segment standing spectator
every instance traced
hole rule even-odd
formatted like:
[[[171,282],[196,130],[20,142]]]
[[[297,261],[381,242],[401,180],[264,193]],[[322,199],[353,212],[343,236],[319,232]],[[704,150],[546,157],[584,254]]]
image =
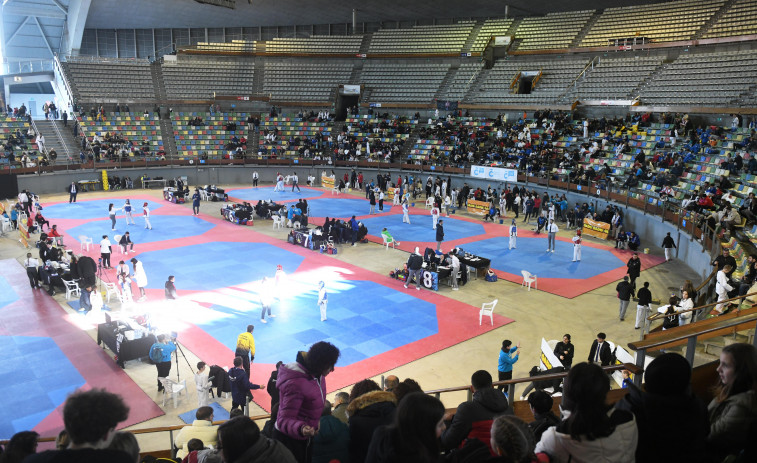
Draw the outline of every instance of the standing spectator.
[[[715,307],[714,310],[719,314],[723,313],[725,305],[722,301],[728,299],[728,292],[734,289],[729,283],[729,280],[727,275],[732,269],[731,264],[726,264],[723,269],[718,271],[716,275],[716,286],[715,290],[718,297],[718,303]]]
[[[76,182],[71,182],[71,184],[67,189],[67,190],[69,194],[69,203],[75,203],[79,189],[79,188]]]
[[[601,364],[601,366],[605,366],[609,365],[612,359],[612,355],[609,344],[606,341],[606,334],[600,331],[590,347],[590,352],[587,360],[596,364]]]
[[[610,461],[621,463],[631,463],[636,461],[634,454],[637,448],[638,432],[634,415],[628,411],[615,409],[605,404],[610,387],[609,377],[599,366],[589,363],[580,363],[570,370],[564,382],[563,401],[563,408],[569,411],[569,416],[557,425],[546,430],[534,451],[548,453],[552,462],[587,462]]]
[[[140,297],[137,302],[145,301],[146,297],[146,293],[145,289],[148,283],[147,277],[143,266],[142,262],[137,260],[135,257],[130,260],[133,266],[133,275],[140,292]]]
[[[357,237],[359,229],[359,224],[356,219],[354,215],[350,218],[351,238],[352,246],[356,246]]]
[[[242,358],[243,366],[249,377],[251,368],[250,365],[254,360],[255,354],[255,340],[253,335],[254,325],[249,324],[247,327],[246,331],[242,333],[238,336],[235,353],[235,356]]]
[[[436,230],[436,239],[437,245],[436,250],[440,252],[441,246],[441,244],[444,239],[444,237],[443,220],[439,220],[438,223],[435,228]]]
[[[672,261],[672,250],[677,247],[669,231],[666,236],[662,242],[662,246],[664,250],[666,262]]]
[[[131,457],[125,452],[108,448],[114,436],[116,425],[128,418],[129,408],[124,402],[121,397],[101,389],[92,389],[87,391],[79,390],[68,397],[63,408],[63,420],[65,428],[70,438],[70,443],[67,449],[61,450],[51,450],[27,457],[25,462],[32,463],[65,462],[95,462],[122,463],[134,463]]]
[[[208,394],[212,386],[209,379],[209,372],[206,368],[206,363],[201,361],[197,363],[197,371],[194,376],[196,389],[198,398],[198,407],[210,406],[209,396]]]
[[[548,244],[548,248],[546,252],[555,253],[555,242],[556,234],[559,230],[557,224],[554,223],[554,219],[549,219],[549,223],[547,226]]]
[[[407,289],[409,284],[415,280],[416,290],[421,290],[422,280],[423,257],[419,251],[419,247],[415,247],[414,252],[410,256],[407,262],[407,265],[409,273],[404,287]]]
[[[192,197],[193,215],[199,215],[200,210],[200,206],[201,196],[197,187]]]
[[[170,275],[165,283],[164,288],[165,300],[174,300],[178,298],[177,293],[175,285],[175,276]]]
[[[506,339],[502,342],[502,346],[498,358],[498,381],[511,380],[512,376],[513,365],[518,361],[520,345],[516,347],[512,347],[512,342]],[[500,385],[498,390],[502,391],[507,387],[504,385]]]
[[[307,353],[300,351],[295,362],[280,367],[277,384],[280,394],[279,410],[274,433],[275,438],[291,451],[298,463],[310,463],[312,459],[312,439],[317,433],[320,417],[325,403],[326,389],[325,377],[333,371],[340,354],[339,349],[330,343],[321,341],[312,345]]]
[[[631,298],[634,294],[634,288],[628,280],[628,276],[624,276],[622,281],[616,286],[617,296],[619,300],[619,317],[620,321],[624,321],[626,312],[629,302]]]
[[[627,263],[627,274],[630,278],[630,283],[633,289],[636,290],[635,280],[640,276],[641,266],[641,262],[638,256],[638,253],[634,252],[634,253]]]
[[[571,335],[566,333],[563,337],[561,341],[557,343],[554,350],[554,354],[561,362],[564,368],[567,370],[571,368],[574,355],[574,346],[571,342]]]
[[[107,235],[103,235],[100,244],[101,255],[102,265],[104,269],[111,269],[110,262],[110,258],[112,250],[112,246]]]
[[[644,282],[642,288],[637,291],[637,308],[635,324],[635,329],[640,329],[642,324],[645,326],[645,330],[649,323],[647,319],[651,311],[650,304],[651,304],[652,296],[649,287],[649,282]]]
[[[111,204],[110,202],[108,212],[112,227],[112,231],[116,231],[116,216],[117,210],[112,202]]]
[[[449,256],[451,267],[451,273],[450,277],[452,281],[452,290],[455,291],[459,290],[458,282],[457,280],[459,275],[460,267],[460,262],[458,256],[457,258],[456,252],[450,252]]]
[[[157,374],[158,392],[163,391],[164,387],[160,379],[169,377],[171,366],[171,357],[173,352],[176,351],[176,345],[174,341],[164,334],[162,334],[157,336],[157,342],[151,346],[149,354],[150,359],[155,363],[157,370]]]
[[[239,408],[243,410],[246,407],[247,397],[252,395],[248,392],[251,390],[261,389],[263,386],[254,384],[249,381],[249,374],[242,368],[243,358],[236,356],[233,361],[233,367],[229,369],[228,373],[231,384],[232,402],[231,410]]]
[[[348,418],[346,413],[349,402],[349,394],[346,392],[338,392],[335,396],[333,409],[332,410],[332,415],[341,421],[346,424],[348,423]]]
[[[26,258],[24,261],[24,266],[32,289],[40,289],[41,287],[40,283],[39,270],[38,272],[39,263],[38,259],[33,258],[31,253],[27,253]]]

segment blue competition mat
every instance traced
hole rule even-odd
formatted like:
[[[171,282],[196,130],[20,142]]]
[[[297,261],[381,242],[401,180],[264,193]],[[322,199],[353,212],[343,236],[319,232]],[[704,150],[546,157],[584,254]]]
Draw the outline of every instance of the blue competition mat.
[[[125,203],[125,199],[117,198],[110,200],[102,199],[104,200],[78,201],[75,203],[61,203],[44,207],[42,213],[45,218],[50,219],[94,219],[103,218],[108,219],[108,206],[112,202],[116,208],[122,208]],[[151,212],[163,206],[164,203],[141,199],[129,199],[133,208],[132,213],[136,220],[141,216],[142,210],[142,205],[147,201]],[[125,217],[123,211],[119,211],[116,217]]]
[[[381,216],[361,219],[363,223],[368,229],[370,235],[380,236],[381,230],[385,227],[389,230],[394,238],[399,241],[436,242],[436,232],[432,227],[432,219],[430,215],[410,214],[411,224],[402,223],[402,215],[395,214],[390,216]],[[461,239],[485,234],[483,224],[470,222],[453,218],[442,217],[446,241]]]
[[[276,202],[295,201],[301,198],[307,198],[319,196],[325,191],[308,187],[304,187],[300,184],[301,193],[296,190],[291,192],[291,185],[285,186],[284,191],[275,192],[273,187],[265,187],[236,189],[225,192],[231,197],[250,202],[262,200],[272,200]]]
[[[112,231],[110,219],[94,220],[67,230],[68,234],[78,239],[80,235],[91,237],[97,250],[103,235],[108,235],[111,241],[115,245],[114,235],[122,235],[125,231],[129,231],[131,240],[135,243],[135,249],[139,248],[139,244],[159,241],[180,239],[200,235],[212,229],[215,225],[196,216],[151,215],[150,219],[152,230],[146,229],[144,219],[140,216],[134,217],[135,224],[126,224],[125,218],[117,218],[116,231]]]

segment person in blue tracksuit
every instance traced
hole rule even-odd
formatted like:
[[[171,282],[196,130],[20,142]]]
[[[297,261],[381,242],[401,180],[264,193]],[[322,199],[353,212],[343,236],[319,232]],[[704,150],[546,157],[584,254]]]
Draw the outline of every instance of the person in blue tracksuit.
[[[250,383],[247,372],[242,367],[242,358],[237,356],[234,360],[234,367],[230,368],[228,372],[231,384],[232,404],[231,410],[238,408],[244,409],[247,396],[250,395],[249,391],[262,388],[263,386]]]
[[[513,348],[511,340],[504,340],[499,354],[498,367],[498,380],[500,381],[512,379],[513,364],[517,362],[519,357],[519,350],[520,346],[514,347]],[[500,385],[499,387],[500,391],[505,389],[505,385]]]
[[[150,358],[154,359],[154,353],[156,350],[160,352],[161,356],[161,360],[159,362],[155,362],[157,368],[158,384],[158,390],[159,392],[163,390],[163,384],[160,382],[160,378],[166,378],[169,376],[171,367],[171,357],[173,352],[176,351],[176,344],[172,339],[165,335],[162,334],[157,336],[157,342],[151,346],[150,353]]]

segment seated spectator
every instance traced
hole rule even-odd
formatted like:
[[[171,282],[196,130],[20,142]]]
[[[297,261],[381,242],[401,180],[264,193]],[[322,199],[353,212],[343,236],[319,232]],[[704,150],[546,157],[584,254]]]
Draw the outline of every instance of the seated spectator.
[[[224,462],[265,463],[296,463],[297,461],[289,450],[280,442],[263,436],[257,424],[245,416],[232,418],[218,427],[218,441]]]
[[[25,463],[37,463],[61,461],[78,461],[118,463],[134,463],[131,457],[125,452],[108,448],[114,436],[116,425],[128,418],[129,409],[120,396],[113,394],[102,389],[93,389],[86,391],[76,391],[68,397],[63,408],[63,419],[65,427],[69,434],[71,442],[68,448],[64,450],[50,450],[28,457]]]
[[[350,396],[350,403],[347,409],[350,435],[349,451],[350,461],[361,462],[365,460],[374,431],[381,426],[390,424],[394,418],[397,401],[394,393],[381,390],[378,384],[371,380],[367,379],[354,384]]]
[[[444,418],[447,429],[441,434],[441,445],[444,450],[450,450],[461,446],[466,438],[475,438],[489,445],[491,437],[489,433],[493,419],[502,414],[513,414],[504,395],[492,387],[492,375],[483,369],[474,373],[471,378],[471,389],[473,393],[472,400],[461,403],[454,414],[445,414]]]
[[[50,227],[50,222],[43,217],[41,213],[41,212],[38,211],[34,217],[34,219],[39,226],[39,227],[41,231],[46,224],[49,230]]]
[[[378,428],[373,436],[365,460],[350,460],[359,462],[374,463],[430,463],[439,461],[440,457],[439,437],[445,429],[443,418],[445,410],[443,404],[437,399],[424,393],[413,393],[408,395],[398,408],[393,423],[388,426],[382,426]]]
[[[558,417],[554,414],[552,410],[554,403],[552,396],[543,390],[537,390],[528,395],[528,403],[531,411],[534,416],[534,421],[528,424],[537,442],[541,439],[542,433],[549,428],[557,425],[560,421]]]
[[[174,440],[174,446],[178,449],[176,456],[182,459],[189,453],[188,442],[192,439],[200,439],[204,445],[215,446],[217,442],[216,438],[218,427],[212,424],[214,412],[212,407],[208,406],[203,406],[198,408],[195,414],[195,419],[190,426],[186,426],[179,431]]]
[[[38,442],[39,434],[34,431],[20,431],[12,436],[8,443],[6,444],[4,453],[0,451],[0,463],[21,463],[26,457],[37,453]]]
[[[519,463],[526,463],[537,462],[542,463],[549,462],[548,456],[543,453],[535,454],[535,448],[537,440],[525,422],[519,418],[514,416],[504,415],[498,417],[494,420],[490,431],[491,435],[491,443],[498,458],[485,460],[492,463],[504,463],[508,462]]]
[[[132,433],[124,431],[117,431],[115,434],[108,448],[110,449],[124,452],[130,456],[132,462],[137,463],[140,461],[140,448],[136,438]]]
[[[757,415],[757,349],[753,345],[741,343],[724,346],[720,356],[720,363],[717,369],[719,376],[719,383],[716,390],[716,395],[708,406],[710,425],[710,431],[707,442],[713,453],[719,458],[715,461],[720,461],[727,455],[736,455],[748,445],[754,445],[753,440]]]
[[[414,380],[410,378],[406,378],[406,379],[399,383],[392,391],[396,398],[398,405],[404,397],[411,393],[416,392],[422,392],[423,390],[418,383]]]
[[[334,461],[347,462],[349,458],[348,449],[350,437],[348,425],[332,415],[332,410],[331,403],[326,401],[324,407],[323,413],[320,419],[318,432],[314,438],[313,443],[313,454],[312,463],[327,463]]]
[[[564,418],[557,426],[548,428],[537,445],[535,451],[548,454],[551,462],[594,462],[598,461],[635,462],[634,453],[637,447],[638,433],[633,413],[622,410],[617,410],[606,405],[606,397],[610,387],[609,378],[602,368],[592,363],[583,362],[573,366],[565,379],[562,405],[564,412]]]
[[[645,372],[645,385],[643,390],[635,386],[631,383],[628,387],[629,393],[616,404],[616,409],[629,411],[635,415],[639,438],[636,450],[636,461],[649,463],[678,461],[697,462],[710,461],[705,452],[705,441],[709,431],[705,406],[691,391],[691,367],[681,355],[673,353],[666,353],[658,357],[650,363]],[[667,445],[671,442],[677,442],[674,446]]]
[[[346,424],[348,423],[347,410],[349,403],[349,394],[345,392],[338,392],[335,396],[334,405],[331,414],[335,417],[341,421]]]
[[[393,237],[386,227],[384,227],[381,233],[383,238],[385,239],[387,243],[393,243],[396,245],[400,245],[401,243],[397,241],[395,241]],[[387,380],[388,382],[388,377]]]
[[[640,239],[638,235],[634,232],[629,232],[628,235],[628,245],[629,249],[633,251],[637,251],[638,250],[641,243],[640,244]]]

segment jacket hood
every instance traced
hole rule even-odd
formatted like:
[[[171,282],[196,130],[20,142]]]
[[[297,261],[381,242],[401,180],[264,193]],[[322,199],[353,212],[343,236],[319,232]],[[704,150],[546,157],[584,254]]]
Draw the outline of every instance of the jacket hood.
[[[504,412],[508,407],[507,397],[498,390],[491,387],[487,387],[476,391],[473,395],[473,401],[478,403],[488,410],[499,413],[500,412]]]
[[[230,381],[235,382],[239,381],[243,381],[246,374],[245,370],[241,368],[233,367],[228,372],[228,374]]]
[[[259,462],[294,463],[296,461],[290,452],[280,442],[261,435],[257,442],[240,456],[234,463],[254,463]]]
[[[357,411],[378,403],[390,403],[396,406],[397,402],[396,396],[392,392],[382,391],[372,391],[358,397],[348,405],[347,411],[350,416],[353,416]]]
[[[303,365],[297,362],[294,362],[280,366],[276,382],[277,384],[277,388],[281,389],[286,382],[295,379],[301,378],[309,381],[315,379],[307,371]]]

